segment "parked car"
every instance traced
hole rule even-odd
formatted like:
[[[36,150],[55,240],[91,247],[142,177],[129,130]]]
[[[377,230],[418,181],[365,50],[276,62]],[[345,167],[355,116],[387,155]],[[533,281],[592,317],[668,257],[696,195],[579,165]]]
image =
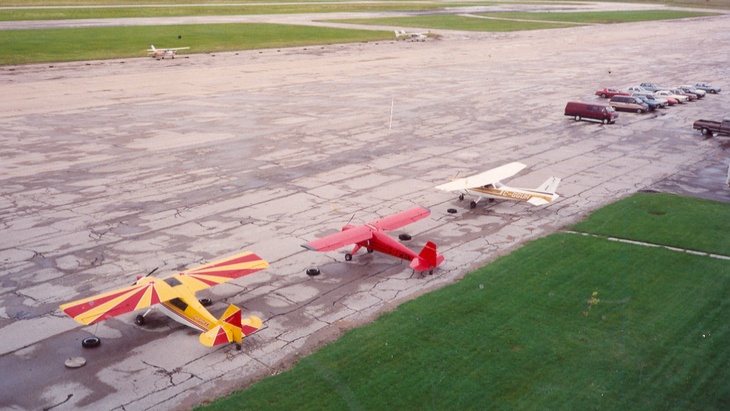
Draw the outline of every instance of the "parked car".
[[[718,93],[722,90],[720,89],[722,88],[714,86],[704,82],[697,82],[699,83],[695,83],[694,87],[705,91],[714,94]]]
[[[645,95],[637,94],[641,96],[642,96],[651,101],[655,102],[658,106],[662,108],[666,108],[669,104],[668,100],[662,97],[657,96],[653,94],[649,94]],[[673,103],[676,104],[676,101]]]
[[[601,121],[603,124],[614,123],[618,117],[618,114],[613,107],[609,106],[590,103],[574,102],[568,102],[565,107],[564,114],[573,117],[575,121],[579,121],[582,119],[589,119]]]
[[[637,93],[642,94],[651,94],[655,92],[651,91],[639,86],[632,86],[627,88],[627,91],[631,92],[633,94]]]
[[[688,101],[689,99],[687,96],[675,94],[667,90],[661,90],[654,93],[655,95],[660,96],[664,98],[671,99],[669,98],[673,99],[679,103],[684,103]]]
[[[641,82],[640,87],[646,90],[654,92],[657,91],[662,90],[667,88],[661,87],[660,86],[654,83],[642,83]]]
[[[703,98],[707,95],[706,91],[695,88],[693,86],[687,85],[681,85],[676,88],[687,93],[690,93],[696,95],[698,99]]]
[[[631,95],[631,93],[630,92],[617,89],[613,88],[605,88],[597,91],[596,90],[595,95],[599,96],[602,98],[610,98],[614,96],[615,95]]]
[[[648,106],[649,111],[653,111],[659,107],[661,106],[656,102],[648,99],[647,96],[643,96],[643,95],[638,94],[634,96],[643,102]]]
[[[649,106],[637,97],[635,96],[615,96],[610,99],[609,104],[617,110],[634,111],[638,113],[643,113],[649,111]]]
[[[671,89],[667,90],[677,95],[680,95],[688,97],[688,101],[693,101],[697,100],[697,96],[695,94],[684,92],[683,90],[677,89]]]
[[[726,134],[730,135],[730,119],[726,119],[722,121],[703,120],[699,120],[695,121],[693,125],[693,129],[699,129],[702,135],[706,135],[711,136],[715,133],[722,134]]]

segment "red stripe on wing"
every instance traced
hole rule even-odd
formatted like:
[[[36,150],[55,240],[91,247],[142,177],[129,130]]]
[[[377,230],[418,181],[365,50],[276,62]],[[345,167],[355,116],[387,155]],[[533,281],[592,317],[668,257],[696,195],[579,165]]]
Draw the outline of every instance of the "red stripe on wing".
[[[62,309],[65,313],[75,319],[82,317],[87,313],[91,317],[96,317],[91,322],[81,321],[84,323],[91,324],[122,314],[129,312],[134,311],[145,295],[147,290],[150,285],[140,285],[140,286],[129,288],[115,292],[109,295],[104,295],[99,298],[84,301],[77,305],[71,305]],[[103,309],[104,305],[112,302],[118,299],[122,299],[119,302]],[[101,309],[102,310],[94,314],[92,311]]]

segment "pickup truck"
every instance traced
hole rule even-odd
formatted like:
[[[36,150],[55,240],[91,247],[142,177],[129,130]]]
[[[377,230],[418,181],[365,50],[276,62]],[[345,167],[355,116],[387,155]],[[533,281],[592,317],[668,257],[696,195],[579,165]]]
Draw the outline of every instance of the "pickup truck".
[[[720,122],[721,121],[701,120],[694,121],[693,129],[700,130],[702,135],[711,136],[715,133],[720,134],[726,134],[730,135],[730,119],[726,119]]]

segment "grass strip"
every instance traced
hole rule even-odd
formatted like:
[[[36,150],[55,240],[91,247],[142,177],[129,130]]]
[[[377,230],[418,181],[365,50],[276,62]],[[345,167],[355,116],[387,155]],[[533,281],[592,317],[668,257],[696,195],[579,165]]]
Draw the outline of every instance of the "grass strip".
[[[561,28],[567,27],[566,24],[544,22],[533,22],[509,20],[500,20],[471,17],[447,14],[430,15],[411,17],[401,17],[366,19],[346,19],[328,20],[334,22],[341,23],[371,25],[382,25],[417,28],[474,31],[499,32]]]
[[[674,251],[567,234],[555,234],[528,244],[465,277],[462,281],[408,302],[365,327],[348,331],[342,338],[301,361],[289,371],[267,379],[229,397],[200,408],[207,410],[240,409],[587,409],[724,409],[730,400],[730,323],[730,262]],[[716,210],[695,206],[694,221],[715,217]],[[676,197],[663,202],[668,209],[675,202],[705,201]],[[622,221],[606,230],[613,235],[624,229]],[[651,219],[637,220],[647,231],[655,225]],[[673,228],[677,235],[683,235],[681,223]]]
[[[572,227],[573,230],[588,233],[646,242],[730,256],[730,207],[726,204],[714,201],[660,193],[638,193],[625,200],[611,204],[591,214],[587,219]]]
[[[307,26],[264,24],[216,24],[205,25],[141,26],[65,29],[0,31],[0,64],[15,64],[138,57],[145,56],[145,51],[153,43],[157,48],[190,46],[191,50],[183,50],[179,54],[317,45],[383,40],[393,38],[393,33],[389,31],[355,30]]]

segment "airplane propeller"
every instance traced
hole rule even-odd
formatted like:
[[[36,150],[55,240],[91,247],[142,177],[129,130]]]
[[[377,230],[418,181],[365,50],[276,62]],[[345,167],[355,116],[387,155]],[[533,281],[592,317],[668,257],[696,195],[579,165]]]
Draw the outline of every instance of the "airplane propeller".
[[[145,275],[143,276],[138,276],[136,280],[132,285],[137,285],[139,280],[142,278],[148,277],[149,276],[156,272],[159,268],[160,267],[157,267]]]

